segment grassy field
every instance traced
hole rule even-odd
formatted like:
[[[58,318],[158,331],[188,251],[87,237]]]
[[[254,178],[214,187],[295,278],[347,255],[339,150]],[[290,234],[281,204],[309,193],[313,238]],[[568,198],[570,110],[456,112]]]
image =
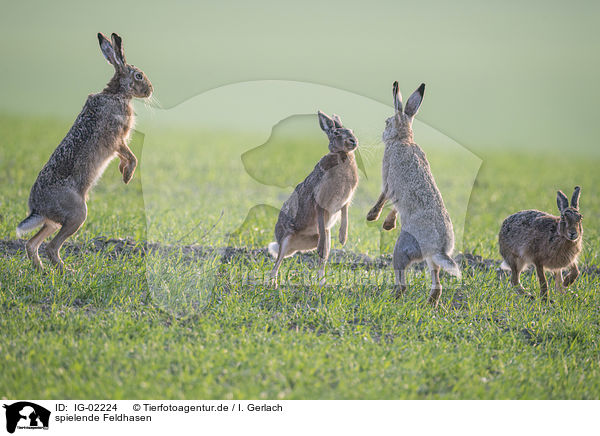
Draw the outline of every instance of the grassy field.
[[[594,190],[600,183],[598,154],[531,153],[513,150],[476,153],[483,161],[468,201],[463,234],[457,242],[461,251],[497,261],[465,267],[462,282],[443,275],[444,292],[437,310],[426,305],[430,277],[416,268],[409,275],[409,292],[398,302],[391,293],[392,271],[369,260],[388,261],[397,232],[382,235],[377,224],[366,224],[364,217],[378,193],[380,144],[366,144],[361,155],[366,165],[350,216],[349,242],[342,252],[336,252],[328,269],[328,283],[323,289],[311,283],[316,255],[290,258],[283,263],[280,289],[272,290],[261,281],[273,264],[261,250],[271,240],[278,207],[326,150],[326,141],[317,129],[306,138],[273,137],[289,148],[274,146],[262,154],[260,138],[195,130],[160,131],[134,136],[132,147],[142,162],[130,186],[122,185],[116,163],[112,163],[90,197],[87,223],[62,251],[65,263],[76,271],[63,276],[48,268],[42,274],[33,270],[15,239],[15,226],[27,215],[27,197],[35,176],[70,124],[50,119],[0,116],[0,349],[0,396],[7,398],[122,398],[419,399],[597,399],[600,395],[600,310],[598,289],[600,198]],[[498,275],[495,266],[499,258],[496,236],[502,219],[519,209],[534,208],[556,212],[556,189],[569,193],[580,183],[585,245],[580,261],[585,271],[567,295],[553,294],[553,305],[527,301],[510,291],[507,277]],[[464,197],[465,187],[451,185],[463,168],[457,154],[433,147],[427,152],[454,219],[462,211],[453,208]],[[536,275],[523,276],[525,286],[538,293]],[[285,150],[302,149],[290,159]]]

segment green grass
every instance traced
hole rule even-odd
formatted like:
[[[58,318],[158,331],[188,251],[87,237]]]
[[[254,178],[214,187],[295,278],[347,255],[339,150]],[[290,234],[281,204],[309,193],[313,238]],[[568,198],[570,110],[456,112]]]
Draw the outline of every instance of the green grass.
[[[142,161],[132,183],[126,187],[120,180],[116,163],[111,164],[90,198],[88,221],[71,242],[84,246],[80,254],[64,254],[65,262],[76,271],[63,276],[48,268],[43,274],[33,270],[23,253],[0,255],[0,396],[7,398],[256,398],[310,399],[324,398],[597,399],[600,395],[600,334],[599,276],[583,275],[572,288],[575,295],[553,294],[554,305],[526,301],[512,292],[505,277],[500,279],[494,271],[466,269],[461,283],[444,275],[445,290],[437,310],[426,305],[430,277],[418,270],[410,271],[408,294],[398,302],[391,296],[392,270],[352,270],[347,263],[328,267],[329,284],[322,289],[305,281],[315,270],[295,257],[284,262],[280,290],[271,290],[260,282],[273,264],[262,256],[235,258],[224,264],[217,253],[193,261],[175,249],[170,255],[98,252],[89,248],[94,237],[129,238],[140,244],[144,241],[222,247],[262,248],[271,239],[278,206],[312,167],[327,145],[317,136],[295,142],[281,134],[265,155],[249,153],[262,143],[251,135],[183,130],[157,131],[145,136],[135,135],[132,147]],[[586,242],[581,262],[585,266],[598,265],[599,240],[596,225],[600,212],[600,200],[594,191],[600,180],[598,157],[479,151],[483,161],[469,203],[461,249],[498,260],[496,234],[504,217],[524,207],[555,211],[555,189],[569,190],[580,183]],[[35,176],[70,124],[61,121],[1,116],[0,127],[0,239],[14,239],[15,226],[27,213],[27,195]],[[379,182],[377,150],[364,154],[367,172],[351,210],[349,251],[374,255],[390,254],[395,234],[381,236],[377,225],[367,225],[363,216],[376,198]],[[432,148],[427,152],[439,183],[452,180],[459,162],[454,154]],[[452,204],[464,191],[447,183],[446,201]],[[288,152],[301,147],[288,171],[280,170]],[[524,275],[524,285],[537,292],[535,275]]]

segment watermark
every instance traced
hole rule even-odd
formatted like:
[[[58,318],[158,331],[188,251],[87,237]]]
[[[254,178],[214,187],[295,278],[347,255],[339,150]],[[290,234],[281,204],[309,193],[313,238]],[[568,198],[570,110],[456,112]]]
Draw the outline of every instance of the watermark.
[[[384,151],[382,135],[386,120],[395,110],[390,106],[347,91],[311,83],[277,80],[267,80],[232,84],[205,92],[168,109],[138,107],[137,129],[143,133],[143,152],[140,168],[147,226],[147,240],[168,246],[183,246],[198,251],[190,257],[176,250],[169,256],[146,256],[148,284],[154,298],[167,310],[179,310],[186,301],[190,308],[205,307],[217,287],[222,287],[225,269],[244,268],[247,276],[237,276],[238,284],[269,284],[264,274],[276,260],[264,255],[267,245],[274,240],[274,227],[284,202],[313,169],[321,157],[327,154],[329,140],[318,125],[317,110],[338,115],[358,139],[358,146],[354,151],[360,180],[349,210],[349,235],[344,251],[359,253],[366,242],[364,235],[359,248],[353,238],[353,228],[368,236],[369,252],[391,256],[399,231],[383,231],[381,222],[366,223],[366,215],[381,191],[381,168]],[[430,126],[415,120],[413,124],[416,142],[424,149],[452,220],[457,252],[461,246],[468,203],[481,160],[463,146]],[[288,269],[289,258],[282,263],[283,282],[307,286],[313,282],[315,254],[293,263],[296,273]],[[356,271],[351,279],[327,268],[326,283],[335,287],[347,283],[366,283],[373,278]],[[248,254],[234,262],[224,256],[204,256],[197,252],[205,250],[247,250]],[[339,249],[337,226],[332,231],[332,249]],[[387,267],[384,286],[393,286],[391,267]],[[180,125],[183,133],[194,126],[188,135],[172,129]]]
[[[21,401],[8,405],[4,403],[6,422],[6,431],[11,434],[17,430],[37,430],[42,429],[46,430],[49,428],[49,424],[51,412],[47,409],[35,403],[26,401]]]

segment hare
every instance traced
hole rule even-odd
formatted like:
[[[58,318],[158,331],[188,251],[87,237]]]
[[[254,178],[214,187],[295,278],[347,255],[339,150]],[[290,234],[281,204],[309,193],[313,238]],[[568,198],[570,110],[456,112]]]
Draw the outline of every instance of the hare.
[[[26,244],[27,254],[36,268],[43,269],[37,250],[44,239],[60,228],[59,232],[47,246],[47,254],[54,265],[63,271],[64,264],[59,255],[59,251],[64,242],[82,226],[87,216],[86,202],[89,191],[115,156],[120,158],[119,168],[124,183],[129,183],[137,165],[137,159],[128,146],[129,135],[134,123],[134,114],[131,102],[132,98],[147,98],[152,94],[153,88],[150,81],[142,71],[126,62],[121,39],[116,33],[111,34],[112,44],[103,34],[97,33],[102,53],[116,71],[102,92],[89,95],[85,104],[73,125],[40,172],[30,192],[29,203],[30,214],[18,226],[16,232],[19,237],[42,225],[40,230]]]
[[[577,259],[582,247],[582,216],[579,212],[579,205],[580,187],[576,186],[572,195],[570,207],[567,198],[563,192],[557,191],[557,203],[560,213],[560,217],[536,210],[526,210],[515,213],[504,220],[499,233],[499,249],[504,261],[501,268],[511,270],[511,282],[518,292],[533,298],[531,294],[527,293],[520,284],[520,274],[527,265],[534,264],[540,285],[540,295],[543,300],[547,300],[548,288],[544,270],[551,270],[554,275],[556,289],[562,292],[575,281],[579,274]],[[562,271],[566,268],[570,268],[569,273],[563,280]]]
[[[299,251],[303,252],[317,249],[320,259],[319,277],[321,285],[325,282],[324,271],[330,248],[330,230],[341,216],[341,223],[339,231],[339,240],[342,245],[346,244],[348,231],[348,208],[358,184],[358,170],[354,155],[358,142],[352,130],[343,127],[341,120],[336,114],[330,118],[319,110],[318,115],[320,127],[326,134],[329,140],[329,153],[322,158],[304,181],[297,185],[291,196],[282,206],[275,228],[276,242],[269,243],[268,252],[277,259],[271,273],[272,284],[277,287],[278,270],[283,259]]]
[[[425,259],[432,277],[432,286],[428,301],[436,306],[442,291],[439,276],[440,267],[455,276],[460,277],[459,267],[450,256],[454,247],[454,237],[452,223],[434,179],[424,152],[413,140],[412,122],[423,100],[425,84],[421,84],[408,100],[404,111],[397,81],[393,83],[393,100],[396,114],[386,120],[386,126],[382,136],[385,146],[382,168],[382,192],[374,207],[367,213],[367,220],[373,221],[378,219],[385,204],[389,199],[393,204],[393,208],[384,221],[384,229],[389,230],[395,227],[396,215],[400,213],[401,231],[394,248],[393,259],[397,298],[406,292],[406,282],[405,271],[410,264]]]

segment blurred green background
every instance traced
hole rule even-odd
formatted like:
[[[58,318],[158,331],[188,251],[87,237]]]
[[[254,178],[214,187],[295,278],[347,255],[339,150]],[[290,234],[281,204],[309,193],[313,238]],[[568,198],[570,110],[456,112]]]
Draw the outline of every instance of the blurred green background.
[[[102,2],[61,1],[47,2],[3,2],[0,18],[0,112],[49,115],[73,119],[87,94],[102,89],[111,71],[98,50],[95,32],[118,32],[123,36],[129,61],[141,67],[153,81],[158,99],[166,109],[209,89],[241,81],[269,79],[306,81],[335,87],[390,104],[390,84],[398,79],[405,94],[426,81],[428,94],[418,118],[472,150],[483,151],[489,148],[551,149],[598,154],[595,139],[600,132],[596,117],[600,88],[595,84],[600,72],[598,16],[600,3],[593,1],[506,1],[502,2],[456,1],[321,2],[311,1],[285,3],[276,1],[234,2],[126,2],[109,0]]]

